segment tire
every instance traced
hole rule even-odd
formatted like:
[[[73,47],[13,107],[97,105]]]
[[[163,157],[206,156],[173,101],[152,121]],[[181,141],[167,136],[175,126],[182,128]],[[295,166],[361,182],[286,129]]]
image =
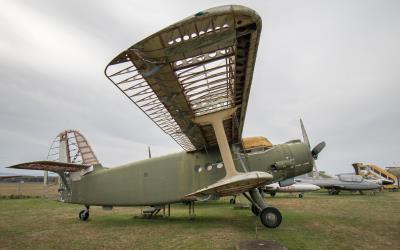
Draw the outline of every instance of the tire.
[[[282,219],[282,216],[279,210],[273,207],[267,207],[262,210],[260,214],[261,223],[266,227],[269,228],[274,228],[278,227],[281,223]]]
[[[277,195],[275,194],[277,193],[274,192],[270,193],[271,198],[272,197],[275,197]]]
[[[231,204],[235,204],[236,202],[234,198],[231,198],[229,202]]]
[[[89,211],[87,210],[82,210],[79,214],[79,219],[82,221],[86,221],[89,217]]]
[[[260,215],[260,211],[253,203],[251,206],[251,210],[252,212],[255,216],[259,216]]]
[[[304,196],[305,195],[301,193],[297,196],[300,198],[303,198]]]

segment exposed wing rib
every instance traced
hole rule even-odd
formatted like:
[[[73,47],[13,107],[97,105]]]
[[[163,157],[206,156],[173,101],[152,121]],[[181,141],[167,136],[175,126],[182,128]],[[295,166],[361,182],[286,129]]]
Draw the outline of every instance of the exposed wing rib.
[[[23,163],[8,167],[9,168],[21,169],[38,170],[42,170],[49,171],[57,173],[62,172],[77,172],[90,167],[90,165],[78,164],[66,163],[50,161],[35,161],[33,162],[29,162]]]
[[[139,42],[121,53],[109,63],[105,71],[106,76],[133,102],[166,133],[176,141],[187,151],[191,151],[217,144],[216,139],[211,126],[194,124],[191,119],[202,115],[236,107],[236,111],[224,124],[225,130],[228,140],[232,143],[240,142],[246,111],[261,28],[261,19],[253,10],[240,6],[222,6],[198,13],[168,27]]]

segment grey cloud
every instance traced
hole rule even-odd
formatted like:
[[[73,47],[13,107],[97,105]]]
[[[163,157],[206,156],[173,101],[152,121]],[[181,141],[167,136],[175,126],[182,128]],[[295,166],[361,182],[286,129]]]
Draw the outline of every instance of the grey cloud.
[[[65,2],[43,1],[6,1],[1,4],[0,27],[2,34],[0,45],[0,115],[1,119],[0,134],[0,172],[12,172],[2,167],[24,161],[43,159],[53,138],[62,130],[72,127],[80,130],[88,139],[105,165],[115,165],[147,157],[147,143],[153,146],[155,155],[181,150],[178,146],[143,114],[105,78],[103,71],[107,63],[121,51],[154,32],[195,12],[214,6],[231,3],[227,1],[172,2],[120,1],[69,1]],[[386,166],[398,160],[400,133],[398,129],[400,122],[398,107],[400,52],[400,17],[397,12],[400,4],[396,1],[356,1],[239,1],[244,5],[254,8],[263,18],[263,29],[246,121],[244,135],[263,135],[278,143],[301,137],[299,118],[303,118],[313,145],[325,139],[327,145],[318,162],[319,168],[332,173],[351,172],[351,162],[358,161],[373,162],[379,165]],[[32,19],[24,21],[23,15]],[[28,29],[32,25],[34,32]]]

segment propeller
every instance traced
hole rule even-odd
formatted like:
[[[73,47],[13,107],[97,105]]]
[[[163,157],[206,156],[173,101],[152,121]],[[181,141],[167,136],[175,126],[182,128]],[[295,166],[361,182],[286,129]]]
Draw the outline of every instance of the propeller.
[[[327,144],[323,141],[318,144],[311,150],[311,154],[313,158],[314,159],[316,160],[318,157],[319,153],[323,150],[326,145]],[[302,119],[300,119],[300,123],[302,132],[303,138],[304,143],[307,144],[310,149],[311,149],[311,147],[309,139],[303,123]],[[313,167],[314,171],[317,175],[317,176],[319,175],[315,162],[316,161],[313,161]]]
[[[314,147],[311,151],[311,153],[314,159],[316,159],[318,158],[318,154],[323,150],[326,145],[327,144],[323,141],[322,141]],[[300,119],[300,123],[302,132],[303,138],[304,143],[307,144],[310,149],[311,149],[311,147],[309,139],[303,123],[302,119]]]
[[[323,141],[321,142],[314,147],[311,151],[311,153],[314,159],[317,159],[318,158],[318,154],[323,150],[326,145],[327,144]]]
[[[308,145],[309,148],[311,148],[307,133],[304,126],[302,119],[300,119],[300,123],[302,132],[303,138],[304,143]]]

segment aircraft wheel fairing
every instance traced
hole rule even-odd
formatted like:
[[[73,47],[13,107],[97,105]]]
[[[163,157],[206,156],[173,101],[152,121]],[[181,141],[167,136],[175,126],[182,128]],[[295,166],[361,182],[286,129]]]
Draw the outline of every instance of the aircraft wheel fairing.
[[[89,211],[87,210],[82,210],[79,214],[79,219],[82,221],[86,221],[89,217]]]
[[[282,219],[282,216],[279,210],[273,207],[269,207],[265,208],[261,211],[260,216],[261,221],[264,226],[270,228],[274,228],[278,227],[281,223]]]
[[[251,206],[251,210],[252,212],[255,216],[259,216],[260,215],[260,211],[253,203]]]

